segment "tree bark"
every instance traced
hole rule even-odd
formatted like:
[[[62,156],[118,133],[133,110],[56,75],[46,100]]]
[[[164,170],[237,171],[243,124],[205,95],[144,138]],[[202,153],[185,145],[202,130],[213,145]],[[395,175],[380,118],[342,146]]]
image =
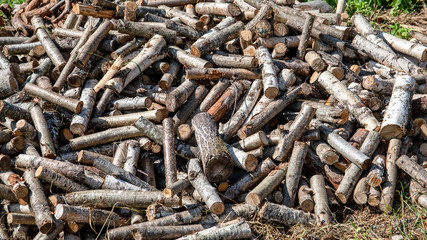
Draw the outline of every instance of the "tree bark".
[[[25,199],[28,195],[28,189],[26,185],[25,184],[24,179],[17,174],[10,171],[6,171],[1,173],[0,172],[0,177],[3,182],[4,183],[8,186],[17,199]]]
[[[241,12],[240,8],[233,4],[229,3],[199,3],[195,5],[195,10],[197,14],[201,15],[205,14],[212,15],[227,16],[231,16],[235,17],[241,14]]]
[[[261,209],[259,214],[261,217],[263,219],[276,222],[281,224],[288,225],[294,225],[298,224],[307,225],[314,225],[315,221],[314,217],[309,213],[306,213],[302,211],[293,209],[282,205],[266,202]]]
[[[310,32],[311,32],[314,22],[314,16],[310,14],[306,14],[305,19],[304,25],[302,31],[301,38],[299,43],[297,52],[296,57],[302,60],[304,59],[308,40],[311,34]]]
[[[34,169],[27,169],[24,173],[23,177],[26,181],[29,187],[30,191],[30,202],[33,209],[34,213],[35,222],[41,233],[47,234],[55,230],[56,225],[54,220],[52,216],[49,211],[49,206],[41,184],[39,180],[34,176]]]
[[[427,171],[421,166],[415,162],[410,159],[407,155],[401,155],[396,161],[396,165],[410,176],[415,180],[423,187],[427,187]]]
[[[78,114],[74,115],[70,125],[70,130],[75,134],[83,135],[82,134],[86,131],[92,112],[94,105],[95,105],[96,93],[93,89],[93,88],[96,84],[98,82],[96,79],[87,80],[81,94],[80,101],[83,102],[83,106],[81,112]]]
[[[315,175],[310,178],[310,185],[313,191],[313,197],[315,204],[314,209],[316,217],[316,222],[318,226],[327,225],[329,225],[331,220],[328,198],[325,186],[324,176],[322,175]]]
[[[233,161],[234,165],[240,168],[249,172],[253,172],[258,164],[258,161],[255,156],[244,151],[227,144],[225,144],[230,154]]]
[[[41,108],[37,105],[36,105],[31,108],[30,112],[32,117],[35,128],[37,131],[38,138],[40,143],[40,151],[41,149],[42,156],[49,158],[54,158],[56,155],[56,153],[54,145],[51,134],[50,134],[46,120],[44,116],[43,115]]]
[[[244,239],[252,237],[252,232],[248,223],[244,220],[234,220],[236,221],[231,221],[224,224],[221,224],[211,228],[201,231],[195,233],[191,235],[183,236],[185,237],[178,238],[179,240],[200,239]]]
[[[74,206],[59,204],[55,208],[55,215],[54,213],[56,219],[65,221],[69,222],[84,223],[88,223],[96,225],[100,225],[107,224],[114,227],[117,226],[124,225],[127,220],[116,213],[104,210],[97,209],[93,209],[86,207]]]
[[[125,21],[117,26],[120,33],[131,34],[137,37],[141,37],[149,39],[156,35],[161,35],[167,43],[174,44],[176,43],[177,34],[176,31],[168,29],[164,23],[157,23],[141,22]]]
[[[176,157],[175,152],[175,142],[174,121],[170,118],[165,118],[162,123],[163,129],[163,145],[164,149],[163,150],[165,170],[165,174],[166,186],[169,186],[178,180],[177,175]]]
[[[308,147],[304,142],[295,141],[294,147],[291,156],[289,160],[288,171],[287,169],[285,183],[283,187],[283,199],[282,204],[288,207],[293,207],[295,203],[296,198],[301,175],[305,157],[307,153]]]
[[[265,197],[267,197],[282,181],[285,178],[288,166],[288,164],[286,163],[281,163],[283,164],[279,165],[277,170],[271,171],[267,177],[253,189],[248,193],[245,199],[246,203],[247,203],[253,206],[259,206]]]
[[[57,187],[62,189],[66,191],[67,192],[71,192],[89,190],[88,188],[75,182],[64,176],[62,174],[56,173],[49,169],[42,166],[39,166],[35,172],[35,177],[51,183]]]
[[[187,179],[181,179],[166,187],[163,192],[165,196],[170,198],[174,196],[176,194],[183,191],[184,190],[191,184],[189,180]]]
[[[113,116],[94,118],[91,118],[89,122],[90,127],[93,127],[96,131],[103,130],[112,128],[125,127],[131,125],[137,121],[141,117],[143,117],[150,121],[157,122],[161,122],[164,117],[163,111],[159,110],[150,110],[146,111]]]
[[[425,208],[427,207],[427,200],[426,189],[421,186],[418,182],[413,179],[411,179],[409,188],[410,194],[412,201],[416,202],[417,203],[421,206]]]
[[[191,116],[194,111],[199,107],[201,103],[205,98],[208,93],[208,89],[203,85],[199,85],[195,90],[184,105],[179,109],[172,119],[173,119],[174,123],[174,129],[177,130],[180,125],[185,123]]]
[[[395,36],[385,32],[379,32],[379,35],[383,38],[389,43],[392,48],[399,52],[413,57],[419,61],[423,62],[427,60],[427,47],[423,46],[422,44],[414,43],[411,42],[401,38]]]
[[[241,149],[245,151],[250,151],[269,144],[269,139],[268,141],[267,137],[264,132],[260,131],[259,132],[252,135],[233,144],[231,145],[234,147]]]
[[[395,54],[393,50],[387,43],[379,33],[371,25],[364,16],[360,13],[358,13],[353,16],[351,20],[354,25],[359,33],[372,43],[393,54]]]
[[[173,112],[177,111],[180,106],[188,99],[197,86],[195,82],[191,80],[185,80],[184,82],[179,85],[176,89],[169,93],[166,99],[166,107],[169,112]]]
[[[205,59],[219,67],[237,68],[252,69],[256,67],[257,66],[257,62],[256,58],[240,55],[224,55],[221,53],[216,53],[214,54],[208,54],[204,56],[204,60]]]
[[[383,137],[387,140],[389,140],[392,138],[402,138],[406,130],[406,126],[408,122],[408,118],[410,113],[411,105],[412,94],[415,84],[415,79],[410,76],[400,76],[396,79],[395,83],[390,101],[385,113],[380,132]]]
[[[333,149],[326,143],[321,140],[317,141],[314,141],[310,142],[310,146],[316,153],[319,157],[322,162],[322,163],[330,165],[332,165],[337,162],[338,162],[339,158],[339,156],[334,149]]]
[[[274,66],[273,61],[269,52],[267,48],[263,47],[260,47],[256,50],[255,55],[256,59],[257,57],[258,62],[262,69],[262,75],[264,95],[269,98],[273,99],[278,95],[279,91],[277,75],[277,69],[275,65]]]
[[[393,208],[393,202],[395,191],[396,186],[398,178],[397,172],[398,168],[396,162],[400,155],[402,143],[401,139],[394,138],[389,141],[386,158],[386,165],[385,180],[382,186],[381,199],[379,205],[380,210],[387,213],[391,213]]]
[[[74,4],[72,11],[77,14],[79,15],[86,16],[91,16],[97,18],[114,18],[115,12],[116,11],[110,10],[105,10],[95,6],[80,4]]]
[[[376,155],[373,160],[371,168],[367,176],[367,183],[372,187],[376,187],[380,186],[383,181],[384,183],[384,179],[385,161],[385,156],[383,155]]]
[[[309,213],[314,209],[314,202],[311,195],[312,191],[310,188],[308,181],[301,177],[299,185],[298,194],[299,208],[303,211]]]
[[[201,112],[194,116],[192,120],[192,124],[195,130],[195,134],[198,145],[199,146],[201,159],[204,172],[208,180],[214,182],[218,182],[226,180],[231,174],[233,170],[230,153],[228,151],[224,143],[219,136],[216,124],[212,116],[207,113]]]

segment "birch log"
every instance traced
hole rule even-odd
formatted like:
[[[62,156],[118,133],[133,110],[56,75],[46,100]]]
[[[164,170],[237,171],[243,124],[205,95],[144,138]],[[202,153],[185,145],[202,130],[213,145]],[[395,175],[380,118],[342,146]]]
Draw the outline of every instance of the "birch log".
[[[313,197],[315,204],[314,209],[316,217],[316,222],[318,226],[327,225],[331,224],[330,223],[330,218],[331,218],[328,199],[327,192],[326,192],[324,176],[322,175],[315,175],[310,178],[310,185],[313,191]]]
[[[408,122],[408,118],[410,115],[412,94],[415,84],[415,79],[410,76],[406,75],[397,77],[395,83],[390,101],[385,113],[380,132],[383,137],[387,140],[389,140],[392,138],[402,138],[406,131],[406,126]]]
[[[421,44],[415,43],[413,43],[407,40],[400,38],[388,33],[384,32],[379,32],[379,35],[383,38],[389,43],[392,48],[399,52],[413,57],[422,62],[427,60],[427,47]]]
[[[78,114],[74,115],[70,125],[70,130],[75,134],[82,134],[86,131],[92,112],[94,105],[95,105],[96,93],[93,89],[93,88],[97,83],[98,81],[96,79],[87,80],[82,91],[80,99],[83,104],[82,111]]]
[[[269,52],[267,48],[263,47],[259,47],[256,51],[255,53],[255,57],[256,57],[262,69],[262,75],[264,95],[269,98],[273,99],[278,95],[279,91],[277,75],[277,69],[273,62],[273,61]]]
[[[38,105],[35,105],[35,106],[31,108],[30,113],[36,128],[41,150],[42,156],[50,158],[54,158],[56,155],[56,153],[54,145],[51,134],[50,134],[46,120],[43,115],[43,113],[41,109]]]
[[[387,213],[391,213],[393,208],[393,202],[395,191],[396,186],[398,178],[398,174],[397,170],[396,161],[399,158],[401,150],[402,141],[396,138],[392,138],[389,142],[386,158],[386,165],[385,180],[382,186],[381,199],[379,205],[380,210]]]
[[[261,209],[259,214],[261,217],[263,219],[280,223],[280,224],[289,225],[301,224],[304,225],[311,225],[316,223],[315,219],[310,213],[306,213],[300,210],[293,209],[282,205],[266,202]]]
[[[407,155],[401,155],[396,161],[396,165],[410,176],[419,183],[422,187],[426,187],[427,185],[427,171],[421,166],[415,162],[410,159]]]
[[[164,160],[165,168],[166,186],[169,186],[178,180],[177,177],[177,171],[175,149],[175,139],[174,126],[174,122],[171,118],[167,118],[165,119],[164,119],[162,124],[163,128],[163,146]]]
[[[372,111],[363,104],[358,96],[349,90],[347,88],[344,84],[335,77],[331,72],[325,71],[319,77],[316,82],[320,83],[325,90],[330,94],[346,107],[351,112],[358,122],[364,126],[367,130],[371,131],[377,129],[380,125],[377,119],[373,116]]]
[[[360,13],[358,13],[353,16],[351,20],[352,22],[355,26],[358,32],[368,40],[374,44],[375,44],[393,54],[395,54],[393,50],[381,36],[371,25],[364,16]]]

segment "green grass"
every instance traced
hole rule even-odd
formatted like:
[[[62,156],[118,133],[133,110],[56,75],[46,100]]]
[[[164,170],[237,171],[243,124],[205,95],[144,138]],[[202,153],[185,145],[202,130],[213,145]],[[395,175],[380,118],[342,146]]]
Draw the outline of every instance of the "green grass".
[[[25,0],[0,0],[0,4],[6,3],[12,7],[13,8],[15,4],[21,4],[25,2]]]

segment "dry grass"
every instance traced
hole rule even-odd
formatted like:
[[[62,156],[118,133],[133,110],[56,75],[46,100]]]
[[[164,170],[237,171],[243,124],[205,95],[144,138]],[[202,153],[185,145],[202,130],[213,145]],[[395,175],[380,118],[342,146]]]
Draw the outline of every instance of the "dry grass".
[[[257,220],[250,222],[254,234],[257,239],[275,240],[284,239],[390,239],[396,235],[400,235],[405,239],[427,239],[427,210],[418,205],[413,203],[403,192],[399,191],[395,198],[394,212],[391,214],[385,214],[375,208],[369,207],[362,207],[355,205],[350,205],[351,208],[343,206],[334,213],[334,224],[322,227],[296,225],[291,227],[279,225],[279,224]]]

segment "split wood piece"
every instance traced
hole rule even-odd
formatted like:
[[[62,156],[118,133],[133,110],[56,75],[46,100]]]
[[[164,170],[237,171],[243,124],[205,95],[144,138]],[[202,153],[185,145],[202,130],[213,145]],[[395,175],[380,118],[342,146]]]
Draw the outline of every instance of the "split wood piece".
[[[360,35],[356,35],[352,42],[352,46],[359,50],[361,50],[365,53],[372,59],[389,67],[412,75],[417,75],[422,74],[423,70],[418,66],[402,57],[397,56],[396,54],[392,54],[385,49],[376,47],[376,45],[372,44],[366,39]]]
[[[150,185],[146,182],[137,177],[133,174],[127,171],[122,168],[115,165],[100,156],[94,160],[93,165],[93,166],[102,171],[113,176],[117,177],[134,185],[142,188],[145,189],[152,191],[157,190],[152,186]]]
[[[96,93],[93,89],[93,87],[99,82],[95,79],[91,79],[87,81],[86,81],[81,94],[80,101],[83,102],[83,106],[81,112],[77,114],[74,115],[72,120],[70,124],[70,129],[74,134],[78,134],[80,135],[86,132],[87,127],[91,116],[94,105],[95,105]]]
[[[35,222],[34,216],[30,214],[16,213],[8,213],[7,216],[7,223],[10,225],[14,224],[31,225],[36,225]]]
[[[273,101],[266,106],[263,111],[256,115],[252,117],[250,115],[248,116],[252,118],[248,122],[244,123],[243,127],[238,131],[238,136],[243,139],[257,132],[267,123],[272,119],[286,107],[296,99],[299,91],[300,91],[300,87],[297,87],[284,94],[278,99]],[[253,112],[257,107],[258,103],[252,111]],[[263,99],[261,98],[260,102]]]
[[[115,16],[115,11],[111,10],[105,10],[99,7],[95,6],[87,5],[78,3],[73,5],[72,11],[76,14],[84,16],[89,16],[97,18],[114,18]]]
[[[319,157],[322,162],[322,163],[326,164],[331,165],[339,161],[339,156],[334,149],[333,149],[326,143],[320,140],[321,141],[314,141],[310,142],[310,146],[314,151],[315,149],[316,153]]]
[[[311,34],[310,32],[311,32],[314,22],[314,16],[310,14],[306,14],[305,19],[304,25],[303,27],[301,36],[297,52],[296,57],[302,60],[304,59],[308,40]]]
[[[212,182],[218,182],[226,180],[231,175],[233,170],[231,157],[224,143],[219,136],[216,123],[211,115],[206,112],[200,112],[192,118],[192,125],[195,131],[195,135],[198,147],[199,147],[202,165],[207,179]]]
[[[164,18],[153,13],[147,13],[143,16],[146,22],[157,22],[164,23],[166,28],[170,29],[177,32],[178,35],[194,40],[198,39],[200,34],[199,32],[192,28],[184,24],[183,23],[182,25],[180,21],[175,21]],[[162,10],[160,9],[154,8],[154,9],[158,10]]]
[[[55,92],[40,87],[32,83],[27,83],[24,88],[24,90],[31,94],[42,98],[48,101],[56,104],[75,113],[80,113],[82,109],[83,105],[83,102],[75,99],[69,98],[67,98]]]
[[[162,35],[155,34],[144,46],[144,47],[137,56],[130,61],[126,66],[120,69],[112,79],[108,81],[106,85],[110,88],[114,90],[114,92],[119,93],[133,80],[152,64],[157,61],[163,59],[166,55],[166,51],[164,51],[166,44],[166,42]]]
[[[0,153],[3,154],[11,156],[13,156],[17,154],[22,151],[25,147],[25,141],[23,137],[20,136],[12,138],[8,143],[7,143],[3,145],[0,149]]]
[[[425,208],[427,207],[427,198],[426,189],[421,186],[418,182],[413,179],[411,179],[409,188],[410,194],[412,201],[417,203],[421,206]]]
[[[101,79],[94,87],[94,91],[97,92],[99,92],[114,76],[120,69],[120,68],[125,61],[125,58],[128,56],[133,54],[131,52],[129,55],[125,56],[118,56],[115,60],[111,65],[108,70]],[[107,89],[104,93],[103,97],[104,97],[105,93],[106,95]],[[107,103],[104,104],[107,105]],[[99,102],[98,105],[100,104]]]
[[[145,208],[154,202],[158,202],[164,205],[169,206],[179,206],[179,198],[164,198],[163,193],[159,191],[141,191],[119,190],[107,190],[95,190],[83,191],[65,194],[64,198],[65,202],[70,205],[77,206],[91,206],[95,208],[106,208],[117,207],[117,203],[124,204],[118,206],[123,206],[137,208]]]
[[[308,148],[307,144],[303,143],[304,142],[295,141],[293,150],[291,156],[289,160],[288,169],[286,173],[285,183],[283,187],[283,199],[282,204],[288,207],[293,207],[295,203],[296,198],[299,184],[301,176],[304,160],[307,154]]]
[[[172,85],[174,80],[178,74],[181,68],[181,64],[178,62],[174,60],[173,59],[170,63],[170,66],[168,70],[164,73],[162,77],[159,81],[159,86],[163,89],[169,89]]]
[[[269,174],[271,170],[273,170],[276,166],[273,161],[269,158],[268,158],[263,161],[263,162],[259,164],[255,170],[251,173],[247,173],[241,178],[237,181],[225,191],[224,195],[226,199],[235,199],[239,196],[238,195],[249,190],[249,188],[255,184],[268,174]]]
[[[110,105],[112,105],[114,109],[121,110],[138,110],[150,107],[152,103],[151,98],[147,97],[137,97],[139,96],[132,98],[123,98],[116,100],[111,101]]]
[[[367,176],[367,183],[372,187],[376,187],[380,186],[383,181],[384,183],[384,179],[385,163],[385,156],[383,155],[376,155],[373,160],[371,168]]]
[[[237,68],[252,69],[256,67],[257,66],[257,62],[256,58],[240,55],[230,55],[216,54],[209,55],[211,54],[209,54],[204,56],[204,60],[205,59],[219,67]]]
[[[385,32],[379,32],[379,35],[387,41],[393,49],[399,52],[415,58],[416,59],[422,62],[427,60],[427,47],[423,46],[422,44],[414,43],[404,39],[395,36]]]
[[[197,41],[191,45],[190,50],[191,48],[191,54],[196,55],[194,56],[200,57],[220,46],[225,43],[238,37],[239,33],[239,31],[243,29],[244,25],[243,22],[239,21],[221,30],[215,32],[210,35],[208,39],[203,36],[203,40],[199,41]]]
[[[74,48],[71,52],[70,58],[68,60],[66,64],[59,75],[52,89],[53,91],[58,92],[64,87],[67,82],[68,75],[71,73],[75,66],[74,62],[76,59],[82,46],[84,45],[95,30],[95,28],[92,23],[88,25],[80,36],[79,40]]]
[[[199,85],[195,90],[184,105],[177,112],[172,119],[173,119],[174,123],[174,127],[175,131],[180,125],[185,123],[191,116],[194,111],[199,107],[201,103],[205,98],[208,93],[209,90],[203,85]]]
[[[105,155],[99,153],[86,150],[81,150],[78,154],[78,162],[81,163],[89,165],[93,165],[94,160],[99,157],[101,157],[112,162],[113,162],[113,158],[109,156]],[[116,150],[120,149],[120,145],[119,145]]]
[[[58,49],[54,43],[51,39],[48,33],[41,17],[39,16],[35,16],[31,18],[31,22],[38,38],[46,52],[49,57],[54,65],[61,71],[64,66],[65,66],[66,62],[60,51]]]
[[[231,145],[234,147],[241,149],[245,151],[250,151],[269,144],[269,140],[266,135],[263,131],[260,131],[252,135],[233,144]]]
[[[149,39],[156,35],[161,35],[167,43],[174,44],[176,43],[177,33],[175,31],[168,29],[164,23],[139,22],[124,21],[119,23],[117,28],[120,33],[131,34],[137,37],[141,37]]]
[[[195,89],[196,89],[197,85],[193,80],[186,80],[171,92],[168,95],[166,99],[166,107],[169,112],[173,112],[177,111],[180,106],[187,100]]]
[[[13,202],[18,202],[18,200],[15,195],[14,195],[8,185],[0,184],[0,195],[1,199],[7,200]]]
[[[240,8],[235,5],[231,3],[221,3],[205,2],[203,3],[197,3],[195,6],[195,10],[197,14],[201,15],[205,14],[209,15],[230,16],[236,17],[237,16],[241,14],[241,12]]]
[[[11,188],[10,189],[17,199],[25,199],[28,195],[28,190],[27,186],[26,186],[23,178],[17,174],[12,172],[13,171],[6,171],[1,173],[0,172],[0,177],[3,183],[4,183]]]
[[[299,208],[303,211],[309,213],[314,209],[314,202],[312,198],[312,189],[311,189],[307,180],[301,177],[298,190],[298,194]]]
[[[244,122],[247,117],[250,113],[255,105],[261,93],[262,84],[262,80],[256,79],[252,84],[250,89],[249,89],[244,101],[236,112],[230,119],[228,122],[220,126],[220,134],[223,135],[223,139],[227,140],[237,133],[238,130]],[[250,149],[246,147],[242,148],[243,150],[247,151],[255,149],[260,146],[257,146]]]
[[[152,227],[165,226],[169,227],[174,226],[188,224],[199,221],[202,217],[202,212],[200,206],[195,208],[181,212],[175,214],[150,221],[112,229],[108,230],[107,234],[109,239],[124,239],[133,237],[132,232],[140,228],[144,229],[148,227]]]
[[[311,188],[313,191],[313,197],[315,204],[314,209],[316,217],[316,222],[318,226],[329,225],[331,222],[331,216],[329,206],[328,198],[325,186],[325,182],[324,177],[323,175],[315,175],[310,178],[310,184]]]
[[[410,113],[411,105],[412,94],[415,84],[415,80],[413,77],[406,75],[402,76],[397,76],[393,89],[392,95],[388,106],[384,114],[384,118],[382,123],[380,132],[384,139],[389,140],[392,138],[402,138],[406,131],[406,126],[408,122],[408,117]]]
[[[186,179],[181,179],[166,187],[163,191],[164,195],[169,198],[174,196],[176,194],[181,192],[191,185],[190,181]]]
[[[171,118],[167,118],[162,121],[163,133],[163,150],[165,170],[165,175],[166,187],[171,185],[178,180],[177,175],[176,157],[175,150],[175,141],[174,122]]]
[[[140,117],[144,117],[148,120],[155,122],[161,122],[164,117],[163,110],[148,110],[150,111],[145,111],[114,116],[94,118],[90,119],[89,125],[98,131],[112,128],[123,127],[131,125],[137,121]]]
[[[168,54],[172,57],[178,61],[183,65],[189,68],[211,68],[214,66],[210,62],[195,56],[187,52],[176,46],[169,46],[168,49]]]
[[[364,171],[360,167],[353,163],[345,170],[345,175],[335,193],[335,194],[339,201],[345,204],[348,200],[355,186],[363,172]],[[381,135],[377,132],[371,131],[363,142],[360,148],[360,152],[364,154],[368,157],[372,155],[378,146],[381,140]]]
[[[103,39],[107,36],[109,31],[112,29],[113,25],[111,21],[104,21],[93,33],[88,39],[83,46],[79,49],[79,53],[74,63],[81,69],[85,68],[88,63],[90,58],[92,55],[96,50]],[[77,6],[79,5],[74,5]]]
[[[314,225],[316,221],[310,213],[306,213],[300,210],[293,209],[286,206],[268,202],[266,202],[262,207],[259,214],[261,218],[267,220],[277,222],[281,224],[288,225],[294,225],[298,224],[307,225]]]
[[[257,166],[258,165],[258,161],[256,157],[240,149],[239,149],[227,144],[225,144],[230,154],[233,161],[234,165],[240,168],[249,172],[253,172]]]
[[[28,169],[24,172],[23,176],[30,190],[30,202],[33,209],[34,213],[35,222],[41,233],[47,234],[51,232],[55,229],[56,225],[54,219],[50,213],[50,209],[44,192],[42,184],[40,182],[34,175],[35,169]]]
[[[379,187],[370,187],[368,195],[368,199],[367,201],[369,205],[374,207],[378,207],[379,203],[380,203],[381,195],[381,188]]]
[[[131,138],[144,136],[144,133],[137,128],[132,126],[125,126],[123,127],[111,128],[107,130],[86,135],[80,137],[74,138],[70,140],[69,144],[72,150],[77,150],[94,146],[101,144],[109,143],[114,141],[127,139]]]
[[[287,158],[292,148],[292,143],[299,140],[302,136],[304,134],[305,130],[314,116],[317,109],[311,107],[310,105],[304,105],[296,118],[290,127],[288,132],[285,135],[285,131],[281,131],[281,138],[278,143],[275,151],[273,155],[274,160],[284,162]]]
[[[233,83],[232,83],[216,102],[211,106],[207,112],[208,113],[213,116],[213,117],[216,122],[220,121],[223,116],[231,109],[233,109],[234,106],[238,100],[242,96],[246,89],[248,89],[250,83],[247,81],[237,81]]]
[[[235,79],[240,80],[238,79],[253,80],[257,79],[261,76],[257,73],[246,69],[242,69],[234,68],[236,69],[224,68],[191,68],[187,70],[186,71],[186,79],[203,80],[216,80],[222,78],[233,79]]]
[[[212,227],[202,231],[197,232],[191,235],[183,236],[185,237],[178,238],[179,240],[202,239],[210,238],[221,239],[244,239],[252,237],[252,232],[248,223],[244,220],[237,219],[232,221]]]
[[[271,171],[266,178],[253,189],[248,193],[245,199],[246,203],[247,203],[254,206],[259,206],[264,199],[266,197],[282,182],[286,175],[288,164],[286,163],[282,163],[282,164],[278,166],[278,169]]]
[[[217,193],[215,188],[210,184],[208,179],[203,173],[203,172],[200,160],[194,158],[189,161],[188,166],[188,177],[190,182],[200,195],[206,204],[210,211],[216,214],[222,214],[225,208],[225,207],[221,199]]]
[[[333,147],[333,148],[347,159],[358,166],[363,169],[367,169],[371,162],[369,157],[357,149],[337,134],[333,132],[328,128],[324,126],[320,126],[319,128],[325,141],[327,141],[329,145]]]
[[[353,199],[357,204],[361,205],[366,204],[368,200],[368,196],[370,192],[371,187],[367,182],[368,179],[367,178],[365,173],[358,181],[354,189],[353,195]]]
[[[35,177],[51,183],[56,186],[66,191],[67,192],[71,192],[89,190],[88,188],[75,182],[64,176],[62,174],[56,173],[52,171],[47,168],[41,166],[39,167],[38,167],[35,173]]]
[[[165,11],[165,16],[169,18],[175,18],[173,17],[179,18],[180,21],[185,24],[189,26],[197,31],[201,31],[204,25],[205,24],[201,21],[197,19],[193,18],[193,16],[184,12],[164,5],[161,5],[157,7]]]
[[[351,19],[352,22],[356,28],[358,32],[368,40],[374,44],[391,53],[394,54],[394,51],[384,39],[379,32],[373,28],[366,18],[360,13],[354,15]]]
[[[56,153],[54,145],[51,134],[48,127],[46,120],[40,107],[41,106],[35,105],[30,109],[31,116],[33,120],[34,126],[37,131],[37,135],[39,140],[41,153],[42,153],[42,156],[49,158],[54,158],[56,155]]]
[[[15,162],[15,166],[23,168],[33,168],[35,169],[41,166],[45,168],[60,174],[77,181],[80,181],[84,179],[84,170],[83,166],[75,165],[70,163],[36,156],[24,154],[21,154],[16,157]]]
[[[326,71],[319,76],[316,82],[320,83],[325,90],[340,102],[344,104],[357,120],[360,123],[368,130],[371,131],[377,129],[380,125],[377,119],[373,116],[372,111],[363,104],[358,96],[352,92],[330,72]]]
[[[386,163],[385,180],[382,186],[381,201],[380,199],[379,207],[382,211],[387,213],[391,213],[393,208],[393,202],[395,191],[396,186],[398,178],[398,168],[396,162],[400,155],[402,143],[401,139],[393,138],[389,141],[386,158]]]
[[[279,91],[277,75],[277,68],[274,64],[270,54],[267,48],[261,46],[256,50],[255,55],[261,68],[262,68],[262,75],[264,95],[269,98],[273,99],[278,95]]]
[[[425,171],[423,167],[418,164],[410,159],[407,155],[401,155],[396,161],[396,165],[415,180],[423,187],[427,187],[427,171]]]
[[[64,205],[66,204],[58,204],[55,208],[55,213],[54,215],[56,219],[65,221],[69,222],[84,223],[88,223],[96,225],[102,225],[107,224],[110,226],[117,227],[123,225],[127,222],[126,218],[122,217],[116,213],[109,211],[97,209],[92,209],[87,207]]]

